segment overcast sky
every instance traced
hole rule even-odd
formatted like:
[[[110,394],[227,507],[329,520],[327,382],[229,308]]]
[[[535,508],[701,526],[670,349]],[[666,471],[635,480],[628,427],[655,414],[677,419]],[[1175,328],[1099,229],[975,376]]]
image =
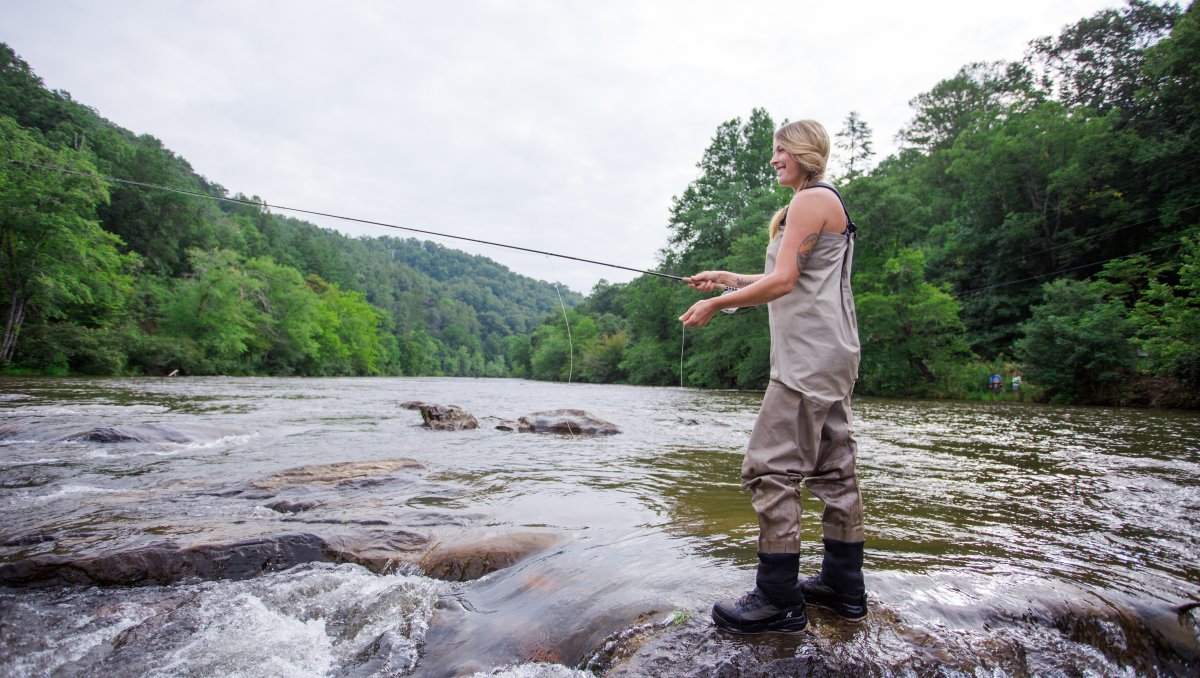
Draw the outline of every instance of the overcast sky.
[[[719,124],[763,106],[775,119],[818,118],[835,134],[853,109],[873,128],[878,159],[895,150],[894,135],[911,116],[908,101],[972,61],[1020,59],[1028,42],[1119,2],[1115,0],[1009,0],[1003,3],[944,0],[830,2],[593,0],[429,2],[173,1],[0,0],[0,36],[54,89],[62,89],[120,126],[159,138],[212,182],[274,203],[523,246],[645,269],[652,268],[666,240],[669,203],[697,176],[696,164]],[[599,280],[626,281],[636,273],[444,239],[438,242],[493,258],[517,272],[586,292]],[[406,235],[384,229],[317,221],[355,235]]]

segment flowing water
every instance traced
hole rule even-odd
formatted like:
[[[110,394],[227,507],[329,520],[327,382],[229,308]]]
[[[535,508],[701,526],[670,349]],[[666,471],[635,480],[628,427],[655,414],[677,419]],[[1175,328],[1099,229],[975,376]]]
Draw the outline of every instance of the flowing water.
[[[854,415],[868,525],[866,565],[871,614],[864,624],[847,624],[814,609],[809,630],[795,636],[730,636],[712,628],[707,612],[714,600],[743,593],[753,579],[755,519],[737,479],[741,455],[762,394],[468,379],[6,379],[0,381],[0,663],[2,676],[228,676],[749,676],[804,675],[1073,676],[1196,675],[1200,670],[1197,611],[1186,607],[1200,596],[1200,415],[1182,412],[858,399]],[[495,426],[535,410],[576,407],[619,425],[621,435],[581,436],[516,433]],[[481,420],[476,430],[432,432],[402,401],[461,405]],[[819,568],[819,503],[806,496],[804,571]]]

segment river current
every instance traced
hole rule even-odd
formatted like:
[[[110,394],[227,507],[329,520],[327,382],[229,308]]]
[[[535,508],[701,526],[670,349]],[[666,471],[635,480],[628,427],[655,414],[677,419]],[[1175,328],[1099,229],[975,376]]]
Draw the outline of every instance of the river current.
[[[713,601],[743,593],[753,582],[755,519],[738,479],[742,451],[761,399],[760,393],[443,378],[350,379],[222,378],[128,379],[0,378],[0,676],[423,676],[493,675],[517,677],[830,675],[1061,676],[1196,675],[1200,670],[1200,538],[1200,415],[1187,412],[857,398],[853,408],[867,523],[866,580],[872,614],[856,626],[813,609],[809,630],[797,635],[731,636],[713,629],[707,614]],[[618,435],[583,436],[519,433],[496,428],[527,413],[565,407],[582,409],[621,428]],[[478,430],[430,431],[405,401],[460,405],[480,419]],[[804,574],[820,565],[819,503],[806,494]]]

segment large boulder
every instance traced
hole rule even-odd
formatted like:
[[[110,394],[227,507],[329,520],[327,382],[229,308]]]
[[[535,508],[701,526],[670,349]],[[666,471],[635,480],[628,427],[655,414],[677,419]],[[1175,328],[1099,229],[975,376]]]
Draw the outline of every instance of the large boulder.
[[[421,403],[418,407],[426,427],[435,430],[453,430],[474,429],[479,427],[477,419],[470,413],[455,405],[442,405]]]
[[[529,413],[518,419],[518,432],[553,433],[575,435],[608,435],[621,433],[620,429],[613,423],[600,419],[581,409],[559,409]]]

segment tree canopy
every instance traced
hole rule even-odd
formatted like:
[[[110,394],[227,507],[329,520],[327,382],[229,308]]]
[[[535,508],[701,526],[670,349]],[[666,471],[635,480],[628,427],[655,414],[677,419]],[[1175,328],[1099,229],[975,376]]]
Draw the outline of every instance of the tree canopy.
[[[682,284],[647,275],[619,285],[601,281],[586,298],[567,293],[563,310],[553,285],[514,274],[495,262],[415,239],[353,238],[269,211],[260,198],[230,195],[152,137],[123,130],[61,92],[51,92],[9,47],[0,44],[0,143],[9,162],[0,167],[0,302],[7,315],[0,362],[8,370],[164,374],[438,374],[762,389],[769,378],[769,337],[764,309],[744,309],[685,336],[677,318],[698,296]],[[873,165],[872,127],[857,111],[849,111],[835,139],[841,156],[835,178],[859,229],[854,278],[863,348],[858,394],[987,397],[988,374],[1020,375],[1031,396],[1064,401],[1200,406],[1200,308],[1197,303],[1200,219],[1200,8],[1131,0],[1031,42],[1023,60],[965,64],[910,101],[913,115],[897,136],[902,149]],[[761,272],[768,218],[790,199],[768,164],[777,120],[758,108],[720,124],[697,161],[698,175],[673,198],[658,269],[683,276],[704,269]],[[96,173],[247,201],[231,204],[94,180]]]

